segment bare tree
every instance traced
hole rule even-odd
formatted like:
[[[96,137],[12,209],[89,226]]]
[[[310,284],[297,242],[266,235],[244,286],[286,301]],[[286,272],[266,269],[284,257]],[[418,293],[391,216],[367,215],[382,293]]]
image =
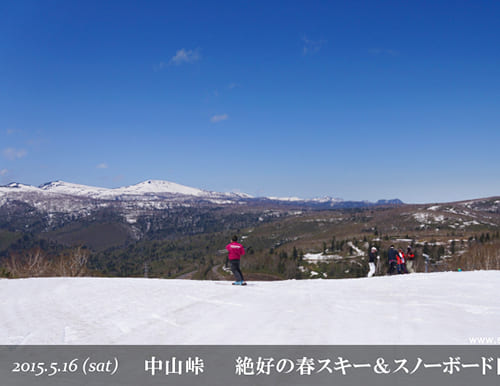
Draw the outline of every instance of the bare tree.
[[[476,270],[481,269],[485,270],[500,269],[500,241],[490,242],[491,243],[473,245],[464,253],[454,259],[453,264],[453,269],[472,270]]]
[[[22,253],[12,254],[10,258],[5,262],[4,267],[5,271],[12,277],[22,278],[29,277],[67,276],[70,277],[83,276],[87,274],[87,263],[90,255],[89,251],[81,247],[77,247],[68,253],[61,255],[54,259],[50,259],[39,247]]]
[[[43,251],[39,247],[26,252],[23,254],[13,254],[6,263],[6,269],[13,277],[38,277],[47,275],[49,273],[51,264]]]
[[[69,255],[63,255],[59,256],[54,265],[54,274],[57,276],[71,276],[69,277],[84,276],[87,272],[87,264],[89,257],[89,251],[81,247],[78,247],[70,251]]]

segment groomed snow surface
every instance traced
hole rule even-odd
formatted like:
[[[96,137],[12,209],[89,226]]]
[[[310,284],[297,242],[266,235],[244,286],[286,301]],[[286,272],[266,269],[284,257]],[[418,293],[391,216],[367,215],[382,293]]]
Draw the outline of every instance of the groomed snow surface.
[[[247,287],[232,286],[230,282],[143,279],[73,278],[42,278],[38,279],[0,280],[0,344],[272,344],[469,344],[472,337],[500,337],[500,271],[476,271],[402,275],[398,276],[337,280],[315,280],[268,282],[250,282]]]

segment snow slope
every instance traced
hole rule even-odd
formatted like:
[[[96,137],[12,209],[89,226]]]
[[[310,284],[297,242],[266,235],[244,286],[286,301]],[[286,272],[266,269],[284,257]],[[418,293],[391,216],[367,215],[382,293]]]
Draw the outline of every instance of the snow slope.
[[[246,287],[236,287],[227,282],[146,279],[70,278],[44,278],[40,279],[0,280],[0,344],[469,344],[472,337],[500,337],[500,298],[497,293],[500,283],[500,271],[478,271],[474,272],[455,272],[339,280],[316,280],[269,282],[252,282]]]

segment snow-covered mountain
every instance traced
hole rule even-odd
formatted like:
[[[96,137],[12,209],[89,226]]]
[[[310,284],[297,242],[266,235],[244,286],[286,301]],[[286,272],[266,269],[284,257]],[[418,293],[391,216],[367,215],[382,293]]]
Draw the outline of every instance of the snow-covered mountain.
[[[155,196],[170,196],[175,195],[211,199],[250,199],[255,198],[248,194],[231,192],[224,193],[209,191],[187,186],[168,181],[158,180],[148,180],[137,184],[118,188],[106,188],[90,186],[60,181],[55,181],[44,184],[38,187],[18,183],[14,183],[4,186],[0,186],[0,197],[12,194],[34,193],[71,196],[87,198],[108,200],[123,199],[138,199],[138,196],[143,196],[148,199]],[[290,202],[331,203],[341,202],[344,200],[338,198],[326,197],[307,199],[296,197],[260,197],[256,199],[263,200]]]
[[[140,196],[146,197],[168,195],[191,196],[203,198],[250,198],[251,196],[245,194],[233,193],[220,193],[208,191],[190,187],[167,181],[155,180],[148,180],[135,185],[111,189],[99,187],[89,186],[61,181],[50,182],[37,187],[16,183],[9,184],[5,187],[0,187],[0,195],[12,193],[42,193],[60,195],[75,196],[87,198],[108,200],[123,199]]]
[[[197,204],[208,204],[223,205],[239,203],[252,198],[248,195],[239,193],[220,193],[198,189],[167,181],[153,180],[149,180],[135,185],[111,189],[77,184],[60,181],[50,182],[37,187],[18,183],[14,183],[0,187],[0,207],[14,202],[26,204],[40,212],[53,213],[86,213],[98,209],[113,207],[120,207],[122,212],[150,209],[167,209],[173,206],[191,206]]]
[[[0,207],[12,200],[23,202],[40,210],[70,213],[68,212],[78,211],[77,207],[100,206],[105,206],[114,201],[131,202],[142,201],[141,205],[163,209],[171,204],[180,205],[184,204],[191,205],[197,202],[220,205],[255,203],[267,203],[272,202],[286,204],[298,204],[331,207],[345,202],[340,199],[327,197],[312,199],[269,197],[253,197],[249,194],[232,192],[226,193],[214,192],[186,186],[172,182],[159,180],[148,180],[135,185],[111,189],[84,185],[60,181],[49,182],[38,187],[18,183],[14,183],[4,186],[0,186]],[[362,205],[369,204],[363,201]],[[91,205],[87,202],[91,200]]]
[[[7,199],[21,201],[39,208],[43,205],[43,200],[51,200],[51,209],[65,212],[72,211],[71,205],[58,205],[58,201],[53,199],[61,199],[63,203],[65,198],[111,201],[138,201],[149,202],[161,200],[170,200],[176,202],[188,201],[192,203],[197,200],[220,205],[227,204],[241,204],[247,202],[257,202],[285,204],[294,204],[325,208],[334,207],[383,205],[402,204],[401,200],[380,200],[374,204],[368,201],[354,202],[328,196],[310,199],[305,199],[297,197],[255,197],[244,193],[228,192],[224,193],[209,191],[161,180],[148,180],[137,184],[118,188],[106,188],[90,186],[60,181],[49,182],[38,187],[18,183],[14,183],[4,186],[0,186],[0,206],[5,203]]]
[[[53,231],[64,227],[71,223],[79,223],[78,228],[84,231],[89,223],[114,224],[121,227],[119,233],[137,240],[152,232],[170,230],[169,234],[181,231],[185,234],[196,233],[227,227],[231,224],[237,229],[299,210],[306,209],[323,209],[370,206],[376,204],[364,202],[352,202],[329,198],[305,200],[298,199],[255,197],[242,193],[221,193],[190,187],[167,181],[155,180],[148,180],[135,185],[111,189],[58,181],[47,183],[38,187],[17,183],[0,186],[0,226],[15,230],[35,233]]]
[[[2,302],[0,309],[0,344],[7,344],[222,344],[285,344],[383,344],[441,344],[479,344],[478,337],[497,337],[500,323],[500,297],[491,295],[500,287],[500,271],[475,271],[401,275],[395,276],[337,280],[293,280],[273,282],[251,282],[245,287],[231,286],[231,282],[221,281],[97,278],[47,278],[14,280],[0,279]],[[228,337],[228,326],[237,326],[243,333]]]

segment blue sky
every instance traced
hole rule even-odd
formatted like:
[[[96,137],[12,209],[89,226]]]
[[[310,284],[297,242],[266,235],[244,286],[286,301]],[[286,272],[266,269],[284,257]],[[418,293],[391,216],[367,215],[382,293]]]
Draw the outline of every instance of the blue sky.
[[[330,196],[356,200],[398,197],[406,202],[440,202],[500,195],[500,3],[495,1],[186,1],[20,1],[0,3],[0,184],[14,181],[35,185],[54,180],[109,187],[127,186],[149,179],[162,179],[209,190],[246,192],[253,195],[315,197]]]

